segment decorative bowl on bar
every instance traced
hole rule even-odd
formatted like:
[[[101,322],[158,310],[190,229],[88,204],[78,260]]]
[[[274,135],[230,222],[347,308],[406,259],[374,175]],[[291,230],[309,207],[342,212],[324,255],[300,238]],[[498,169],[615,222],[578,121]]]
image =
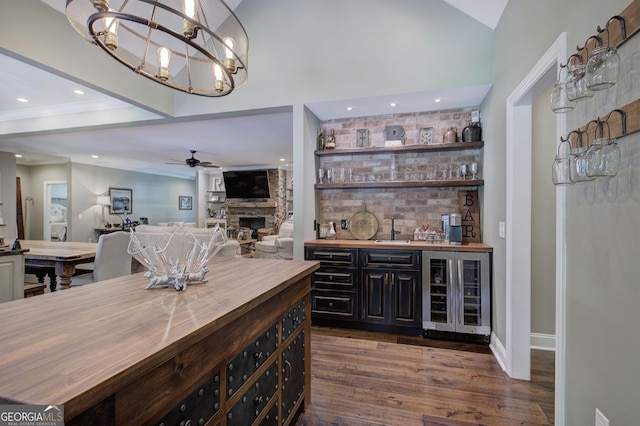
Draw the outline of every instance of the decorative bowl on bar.
[[[209,260],[218,253],[226,241],[224,233],[217,224],[214,228],[192,228],[181,226],[174,226],[170,227],[160,226],[140,225],[131,234],[128,251],[134,258],[149,270],[144,275],[149,279],[149,283],[144,289],[172,287],[176,290],[186,290],[187,285],[206,283],[205,276],[209,270],[206,265]]]

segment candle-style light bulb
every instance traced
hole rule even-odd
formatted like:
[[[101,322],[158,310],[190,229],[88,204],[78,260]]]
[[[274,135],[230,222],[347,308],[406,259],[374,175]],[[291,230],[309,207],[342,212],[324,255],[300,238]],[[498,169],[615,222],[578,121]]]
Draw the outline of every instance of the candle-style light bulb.
[[[112,17],[106,17],[105,20],[106,27],[106,31],[104,35],[104,44],[112,50],[118,49],[118,35],[117,33],[119,21]]]
[[[159,64],[158,75],[157,74],[158,79],[164,81],[168,80],[169,76],[169,64],[171,55],[171,51],[165,47],[160,47],[157,51]]]
[[[191,39],[196,37],[197,31],[194,24],[190,21],[186,19],[183,19],[183,35],[187,38]],[[183,4],[184,14],[191,19],[195,19],[195,0],[184,0]]]
[[[217,63],[213,65],[215,81],[214,83],[214,87],[215,91],[219,93],[223,91],[224,90],[224,86],[222,78],[222,69],[219,64],[218,65]]]
[[[233,51],[235,47],[235,42],[233,38],[229,37],[225,37],[223,40],[224,45],[225,57],[223,62],[225,67],[229,72],[234,73],[235,71],[235,64],[234,53]]]

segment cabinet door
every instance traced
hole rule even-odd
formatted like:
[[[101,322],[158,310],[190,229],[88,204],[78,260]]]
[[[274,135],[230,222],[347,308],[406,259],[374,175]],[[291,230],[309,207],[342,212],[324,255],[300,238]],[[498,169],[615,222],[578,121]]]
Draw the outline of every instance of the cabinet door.
[[[403,326],[420,327],[421,311],[421,300],[420,273],[417,271],[391,271],[391,291],[392,311],[390,314],[390,325]]]
[[[366,323],[385,324],[388,322],[389,314],[388,312],[389,308],[389,293],[387,289],[389,277],[389,272],[385,270],[367,269],[363,269],[363,289],[362,302],[363,306],[361,320]]]
[[[305,331],[303,330],[282,352],[283,365],[282,366],[282,424],[286,423],[291,415],[295,412],[295,407],[303,395],[305,384]]]
[[[456,322],[456,329],[459,332],[490,335],[490,265],[488,253],[481,254],[457,253],[456,257],[457,269],[458,299],[457,303],[458,307]]]
[[[454,253],[428,252],[424,251],[423,254],[423,276],[422,280],[423,292],[423,328],[426,329],[448,331],[455,331],[455,301],[454,292],[456,288],[455,275]]]

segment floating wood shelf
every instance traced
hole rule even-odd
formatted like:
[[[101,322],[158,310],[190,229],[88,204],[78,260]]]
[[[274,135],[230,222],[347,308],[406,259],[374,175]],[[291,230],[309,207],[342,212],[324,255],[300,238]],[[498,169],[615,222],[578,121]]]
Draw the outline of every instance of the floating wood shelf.
[[[436,180],[414,181],[388,181],[366,182],[337,183],[323,184],[315,184],[315,188],[320,190],[339,189],[353,189],[358,188],[362,189],[385,188],[410,188],[433,187],[475,187],[484,185],[484,180],[480,179],[474,180]]]
[[[353,148],[326,150],[315,150],[315,156],[338,155],[371,154],[408,152],[429,152],[460,150],[481,148],[485,145],[483,141],[479,141],[475,142],[463,142],[435,144],[417,144],[394,147],[380,147],[358,148]]]

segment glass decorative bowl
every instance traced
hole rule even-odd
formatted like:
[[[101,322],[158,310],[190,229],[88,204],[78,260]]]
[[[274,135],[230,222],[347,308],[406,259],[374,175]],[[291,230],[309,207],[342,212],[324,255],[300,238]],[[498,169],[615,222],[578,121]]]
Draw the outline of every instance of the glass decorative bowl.
[[[134,258],[149,270],[144,275],[149,279],[149,283],[144,289],[172,287],[176,290],[186,290],[187,285],[205,283],[205,276],[209,270],[206,265],[209,260],[218,253],[226,242],[224,233],[217,224],[214,228],[201,229],[178,226],[172,227],[141,225],[131,234],[128,251]]]

